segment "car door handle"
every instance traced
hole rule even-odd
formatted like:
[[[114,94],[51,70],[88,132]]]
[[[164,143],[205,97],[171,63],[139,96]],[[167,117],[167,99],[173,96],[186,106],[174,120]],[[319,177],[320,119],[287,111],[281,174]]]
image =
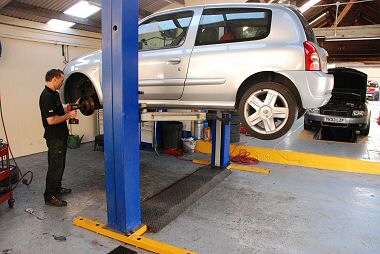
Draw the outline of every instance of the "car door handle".
[[[166,64],[170,64],[175,65],[180,63],[181,62],[181,58],[179,58],[175,57],[177,58],[172,58],[167,60],[166,63]]]

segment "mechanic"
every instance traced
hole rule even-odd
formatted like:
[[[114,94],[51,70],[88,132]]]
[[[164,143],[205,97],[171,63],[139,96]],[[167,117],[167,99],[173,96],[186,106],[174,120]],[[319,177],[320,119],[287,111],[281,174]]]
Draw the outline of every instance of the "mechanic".
[[[45,77],[46,85],[40,96],[39,104],[40,108],[43,126],[45,130],[44,135],[48,149],[48,169],[46,177],[46,188],[44,194],[45,205],[49,205],[59,207],[67,206],[67,202],[61,199],[61,195],[71,193],[71,189],[61,187],[62,177],[64,172],[67,146],[67,139],[69,134],[66,121],[71,118],[75,118],[77,113],[76,111],[72,111],[65,113],[62,103],[61,103],[58,91],[62,86],[64,79],[64,75],[62,71],[58,69],[52,69],[47,72]]]

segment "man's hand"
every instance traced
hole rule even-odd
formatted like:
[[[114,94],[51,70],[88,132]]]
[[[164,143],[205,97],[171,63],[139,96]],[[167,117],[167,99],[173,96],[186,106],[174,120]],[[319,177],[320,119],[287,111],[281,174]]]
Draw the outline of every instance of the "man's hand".
[[[77,110],[72,110],[74,111],[68,111],[70,112],[66,113],[66,120],[73,118],[75,118],[77,115]]]
[[[56,115],[51,117],[46,118],[48,124],[51,125],[59,124],[66,121],[67,120],[72,119],[70,118],[75,118],[77,114],[77,110],[67,112],[65,115],[60,116]]]

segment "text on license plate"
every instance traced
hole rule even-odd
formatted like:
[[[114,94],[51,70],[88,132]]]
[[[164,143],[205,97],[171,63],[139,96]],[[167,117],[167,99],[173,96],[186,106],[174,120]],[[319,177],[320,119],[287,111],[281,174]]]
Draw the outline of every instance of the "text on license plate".
[[[324,122],[337,123],[346,123],[346,119],[345,118],[331,117],[324,117]]]

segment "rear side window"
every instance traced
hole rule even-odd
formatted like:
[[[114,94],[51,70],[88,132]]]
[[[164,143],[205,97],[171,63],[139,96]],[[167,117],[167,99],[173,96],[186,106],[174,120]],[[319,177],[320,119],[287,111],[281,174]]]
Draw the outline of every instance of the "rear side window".
[[[264,9],[242,8],[236,9],[206,9],[203,13],[198,30],[195,45],[197,46],[224,43],[246,41],[263,39],[268,36],[270,32],[271,16],[271,11]]]
[[[297,10],[292,8],[288,8],[290,9],[295,13],[301,22],[305,32],[306,37],[308,41],[313,42],[317,44],[317,42],[313,31],[311,27],[303,15]]]
[[[181,46],[184,42],[186,38],[187,32],[190,25],[193,14],[192,10],[191,11],[183,12],[165,15],[160,16],[150,19],[139,25],[139,50],[145,50],[160,49],[176,47]]]

